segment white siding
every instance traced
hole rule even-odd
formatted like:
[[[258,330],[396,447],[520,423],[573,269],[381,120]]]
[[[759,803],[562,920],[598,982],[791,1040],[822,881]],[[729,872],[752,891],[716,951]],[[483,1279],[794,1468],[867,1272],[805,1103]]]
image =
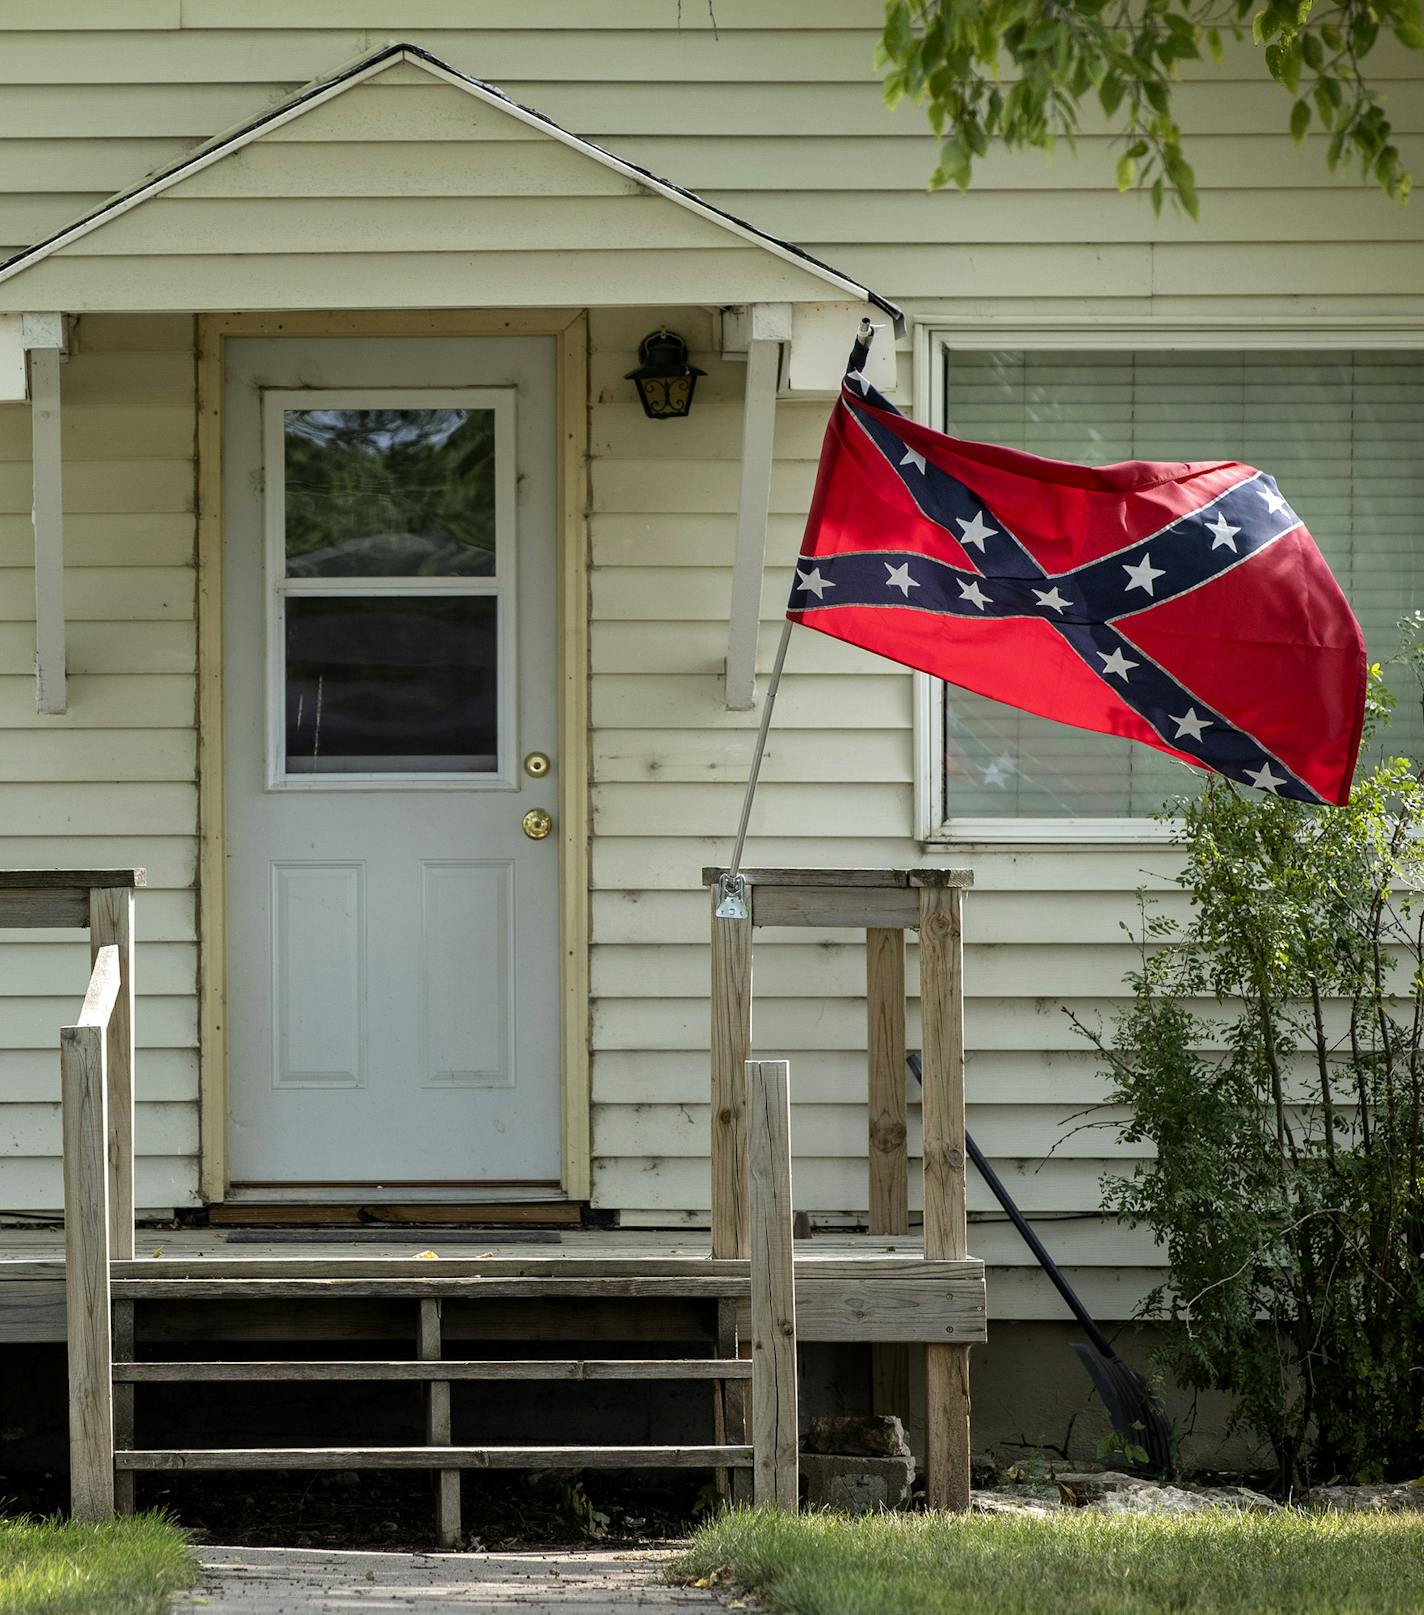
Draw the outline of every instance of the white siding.
[[[21,248],[316,76],[400,33],[614,150],[803,245],[925,317],[957,318],[1424,322],[1422,218],[1325,169],[1318,140],[1297,150],[1282,131],[1288,103],[1241,49],[1223,72],[1189,69],[1178,106],[1203,197],[1200,226],[1114,192],[1110,146],[1092,120],[1078,157],[992,156],[969,196],[925,194],[934,152],[916,108],[885,112],[871,62],[879,0],[717,0],[715,35],[700,5],[644,0],[604,0],[487,0],[473,29],[467,0],[164,0],[75,0],[32,30],[0,17],[0,242]],[[411,268],[458,307],[481,300],[475,260],[544,264],[520,300],[573,301],[559,259],[603,230],[603,254],[574,261],[584,279],[646,256],[647,282],[591,323],[594,1200],[634,1221],[678,1225],[706,1216],[707,910],[698,870],[727,857],[756,716],[722,708],[743,370],[717,360],[711,316],[696,307],[706,289],[689,277],[722,249],[617,184],[502,131],[474,141],[459,94],[391,80],[339,101],[90,242],[123,296],[139,296],[151,254],[181,243],[197,304],[214,260],[244,247],[256,300],[335,272],[345,303]],[[26,411],[0,408],[0,856],[6,864],[146,863],[153,889],[140,899],[140,1200],[156,1206],[196,1199],[192,557],[192,355],[187,321],[87,316],[65,375],[72,714],[57,720],[33,716]],[[1097,1064],[1062,1012],[1108,1014],[1120,999],[1134,889],[1169,867],[1152,849],[972,847],[933,857],[973,865],[978,883],[967,904],[971,1124],[1027,1207],[1064,1220],[1050,1239],[1107,1315],[1125,1313],[1147,1282],[1153,1253],[1142,1235],[1094,1222],[1100,1172],[1128,1159],[1104,1129],[1076,1133],[1043,1162],[1072,1114],[1103,1095]],[[752,863],[902,864],[924,857],[912,836],[912,682],[899,670],[806,631],[795,635],[749,851]],[[798,1205],[852,1218],[866,1206],[860,949],[847,934],[765,933],[758,938],[756,1046],[793,1060]],[[30,934],[0,950],[0,1207],[58,1204],[53,1039],[83,985],[83,947]],[[768,668],[824,422],[824,402],[780,406],[760,660]],[[661,318],[685,334],[707,373],[688,423],[646,422],[622,379],[642,334]],[[1405,161],[1424,172],[1424,109],[1417,61],[1382,47],[1371,65],[1388,83]],[[1029,1274],[995,1275],[998,1316],[1061,1315]],[[1001,1223],[983,1223],[972,1242],[992,1263],[1021,1268],[1026,1258]],[[713,302],[735,298],[735,280],[714,274]],[[414,97],[424,97],[419,140],[406,139]],[[560,196],[558,217],[529,198]]]
[[[615,381],[647,318],[644,312],[592,316],[592,531],[594,878],[594,1199],[638,1223],[704,1222],[707,1204],[708,909],[699,869],[728,857],[758,714],[727,712],[720,697],[735,504],[742,367],[711,360],[688,423],[647,423]],[[1068,1133],[1072,1116],[1104,1095],[1097,1062],[1063,1011],[1090,1018],[1110,1012],[1132,958],[1118,925],[1131,917],[1145,866],[1166,862],[1142,850],[973,849],[931,859],[972,864],[978,885],[966,900],[970,1125],[1026,1208],[1049,1215],[1095,1211],[1100,1173],[1135,1153],[1118,1148],[1110,1128]],[[913,723],[911,679],[889,664],[802,629],[792,637],[746,861],[856,866],[922,862],[912,834]],[[849,932],[766,931],[756,934],[754,1037],[758,1054],[792,1060],[797,1206],[832,1217],[863,1218],[866,1205],[864,968],[861,941]],[[773,653],[826,412],[820,401],[780,404],[760,657],[763,676]],[[1141,1235],[1085,1236],[1075,1221],[1068,1255],[1085,1264],[1145,1264],[1152,1248]],[[697,349],[712,343],[709,317],[691,309],[667,316]],[[995,1261],[1019,1260],[997,1227],[984,1228]],[[980,1182],[971,1178],[971,1209],[997,1209]],[[910,1046],[918,1042],[918,1009],[911,1008]],[[912,1110],[911,1150],[918,1150],[918,1113]],[[919,985],[913,947],[909,990]]]
[[[37,717],[34,710],[33,540],[30,520],[29,411],[23,404],[0,405],[0,867],[146,866],[150,888],[137,896],[138,1202],[156,1211],[196,1203],[197,1112],[195,867],[196,787],[194,592],[194,366],[191,318],[118,319],[90,315],[77,323],[71,356],[62,369],[66,498],[66,606],[70,707],[63,717]],[[84,933],[11,930],[0,943],[0,1213],[55,1208],[60,1202],[57,1029],[74,1018],[89,975]]]

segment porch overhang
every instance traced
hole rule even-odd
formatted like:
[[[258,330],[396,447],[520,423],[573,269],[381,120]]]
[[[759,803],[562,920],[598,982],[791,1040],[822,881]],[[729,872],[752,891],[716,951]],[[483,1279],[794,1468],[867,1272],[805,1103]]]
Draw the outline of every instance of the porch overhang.
[[[33,396],[39,711],[64,711],[58,354],[24,338],[39,308],[67,313],[704,306],[724,313],[724,351],[747,360],[746,413],[726,682],[727,706],[748,708],[753,702],[757,603],[765,544],[773,411],[777,391],[828,391],[837,387],[851,335],[862,316],[904,331],[902,311],[857,279],[565,128],[413,44],[399,42],[363,56],[142,180],[0,266],[0,399]],[[877,354],[879,385],[893,384],[893,352],[887,342]]]

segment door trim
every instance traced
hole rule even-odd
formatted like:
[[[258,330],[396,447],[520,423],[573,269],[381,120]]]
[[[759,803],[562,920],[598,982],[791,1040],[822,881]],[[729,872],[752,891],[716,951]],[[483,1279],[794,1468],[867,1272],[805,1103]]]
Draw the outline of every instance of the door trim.
[[[552,336],[556,355],[556,493],[559,791],[562,1183],[557,1197],[583,1201],[590,1195],[589,915],[588,502],[587,314],[582,309],[517,311],[459,310],[250,313],[196,315],[197,438],[196,442],[199,837],[198,855],[200,1192],[207,1203],[222,1202],[228,1189],[227,1139],[228,1105],[226,870],[222,630],[223,392],[225,341],[231,337]]]

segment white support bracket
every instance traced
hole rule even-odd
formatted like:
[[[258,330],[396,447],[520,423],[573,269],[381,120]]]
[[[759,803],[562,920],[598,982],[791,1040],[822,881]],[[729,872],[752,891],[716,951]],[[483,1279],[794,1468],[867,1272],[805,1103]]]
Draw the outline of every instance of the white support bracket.
[[[780,375],[782,345],[792,341],[792,312],[788,304],[753,304],[747,314],[746,372],[739,500],[731,598],[724,701],[729,710],[748,710],[754,705],[756,658],[774,446],[775,407]]]
[[[36,648],[36,711],[42,714],[57,715],[67,712],[64,586],[62,445],[61,426],[60,363],[65,344],[65,320],[59,313],[21,315],[21,343],[29,362],[28,382],[31,402]]]

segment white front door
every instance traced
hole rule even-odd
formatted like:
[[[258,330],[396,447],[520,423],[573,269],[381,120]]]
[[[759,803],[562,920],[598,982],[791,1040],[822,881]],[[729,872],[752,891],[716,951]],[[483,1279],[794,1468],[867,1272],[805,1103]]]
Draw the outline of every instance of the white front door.
[[[525,814],[554,811],[556,781],[554,352],[542,338],[230,339],[225,373],[224,714],[228,870],[230,1174],[234,1188],[344,1186],[395,1189],[557,1185],[560,1160],[558,838],[531,839]]]

